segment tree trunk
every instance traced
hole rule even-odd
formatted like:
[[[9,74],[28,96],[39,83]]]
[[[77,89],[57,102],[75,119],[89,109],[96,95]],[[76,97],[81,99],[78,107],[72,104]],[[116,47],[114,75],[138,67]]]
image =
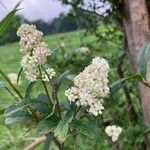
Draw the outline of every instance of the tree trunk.
[[[126,16],[124,15],[122,17],[122,21],[125,35],[127,40],[127,44],[128,48],[127,52],[131,65],[133,72],[136,73],[138,72],[137,57],[139,50],[144,43],[146,41],[150,39],[148,34],[149,32],[149,20],[148,13],[145,0],[124,0],[124,4],[122,6],[124,13],[122,14],[127,14]],[[140,97],[141,99],[143,112],[145,124],[149,127],[150,127],[150,88],[147,87],[142,84],[139,84],[138,88]],[[150,54],[149,57],[147,72],[147,80],[150,81]],[[150,142],[150,137],[149,139],[149,144]]]

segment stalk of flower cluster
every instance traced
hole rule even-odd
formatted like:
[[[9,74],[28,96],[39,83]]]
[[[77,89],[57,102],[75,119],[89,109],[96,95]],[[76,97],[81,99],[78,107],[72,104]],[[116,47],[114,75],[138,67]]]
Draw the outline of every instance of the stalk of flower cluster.
[[[53,105],[53,104],[51,100],[51,98],[49,94],[48,89],[45,82],[41,79],[43,85],[46,93],[48,97],[51,108]],[[41,78],[42,76],[42,72],[40,66],[38,67],[40,74]]]
[[[7,74],[6,76],[5,74],[0,68],[0,73],[5,79],[12,88],[17,95],[22,99],[23,99],[23,97],[19,90],[18,90],[10,80],[8,76],[7,78]]]
[[[76,76],[74,80],[74,84],[75,86],[65,91],[65,94],[70,102],[74,102],[79,106],[86,106],[88,107],[87,111],[90,113],[91,113],[96,116],[99,114],[102,114],[102,110],[104,109],[103,104],[103,98],[107,96],[109,92],[108,82],[109,82],[107,78],[108,78],[109,65],[107,61],[105,59],[98,57],[97,57],[93,59],[91,64],[87,67],[85,68],[83,72]]]

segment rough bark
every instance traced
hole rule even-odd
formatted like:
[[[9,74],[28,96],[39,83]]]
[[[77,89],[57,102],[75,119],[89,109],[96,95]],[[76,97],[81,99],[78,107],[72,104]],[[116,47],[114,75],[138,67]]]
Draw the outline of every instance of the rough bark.
[[[144,42],[150,39],[149,36],[149,21],[148,12],[146,6],[145,0],[124,0],[123,9],[124,7],[124,14],[126,14],[128,15],[121,17],[123,18],[123,22],[124,32],[127,39],[128,51],[127,50],[128,55],[132,68],[133,72],[136,73],[138,72],[137,57],[139,51]],[[139,94],[141,99],[143,111],[144,119],[145,123],[149,128],[150,126],[150,88],[147,87],[142,84],[139,84],[138,91],[139,89]],[[150,61],[149,62],[148,60],[147,76],[147,80],[150,81]],[[150,57],[149,56],[149,61],[150,59]]]

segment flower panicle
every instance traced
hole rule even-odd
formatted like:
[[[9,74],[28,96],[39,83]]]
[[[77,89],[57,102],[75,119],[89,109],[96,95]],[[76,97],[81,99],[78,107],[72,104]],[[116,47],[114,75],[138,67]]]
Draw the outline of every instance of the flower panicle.
[[[91,64],[85,68],[83,72],[76,76],[74,80],[74,87],[72,87],[65,92],[65,94],[70,102],[75,102],[77,106],[78,105],[84,106],[88,106],[87,112],[91,113],[96,116],[99,114],[102,114],[103,109],[104,111],[103,102],[103,98],[107,96],[109,93],[109,89],[108,84],[109,80],[108,79],[109,66],[108,62],[103,58],[97,57],[93,59]]]

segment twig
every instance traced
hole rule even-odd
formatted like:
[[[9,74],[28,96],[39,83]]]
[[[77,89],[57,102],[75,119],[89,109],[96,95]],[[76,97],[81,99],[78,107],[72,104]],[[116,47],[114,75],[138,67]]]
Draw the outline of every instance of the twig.
[[[74,150],[78,150],[77,138],[77,134],[73,134],[70,130],[70,134],[71,133],[74,145]]]
[[[53,101],[56,100],[56,105],[60,118],[61,116],[61,109],[60,108],[58,99],[57,94],[56,85],[57,87],[55,80],[51,80],[47,72],[43,66],[40,67],[43,69],[49,80],[50,85],[51,83],[52,89],[52,97]]]
[[[22,150],[32,150],[47,139],[46,138],[45,136],[42,137],[38,138],[37,137],[35,141],[25,148]]]
[[[41,83],[42,82],[46,93],[48,97],[51,108],[53,107],[53,106],[50,95],[49,94],[47,87],[45,82],[41,79]],[[42,78],[42,73],[40,67],[38,67],[41,78]]]
[[[23,97],[20,92],[12,83],[2,70],[0,68],[0,73],[5,79],[7,81],[14,91],[14,93],[15,91],[17,95],[22,99],[23,99]]]

